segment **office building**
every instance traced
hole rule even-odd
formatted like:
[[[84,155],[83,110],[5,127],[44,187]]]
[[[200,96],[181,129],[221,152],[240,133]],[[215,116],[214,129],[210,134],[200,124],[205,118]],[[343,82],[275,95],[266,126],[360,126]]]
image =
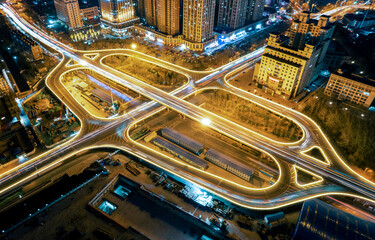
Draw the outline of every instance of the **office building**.
[[[180,34],[180,0],[144,0],[145,12],[145,19],[148,25],[155,27],[155,29],[167,35],[176,35]]]
[[[328,49],[331,38],[332,38],[335,26],[329,23],[329,16],[322,15],[319,20],[310,19],[310,12],[302,12],[297,20],[293,21],[292,25],[288,30],[286,35],[290,38],[289,42],[289,46],[296,49],[300,49],[303,48],[305,43],[311,44],[316,46],[321,49],[319,54],[319,58],[316,65],[315,70],[314,76],[318,76],[321,69],[324,64],[324,58]]]
[[[96,19],[100,16],[99,9],[98,1],[86,1],[84,2],[80,1],[79,4],[81,16],[82,21],[83,20],[89,20]]]
[[[288,30],[286,35],[290,38],[289,46],[296,48],[302,48],[305,43],[319,43],[323,42],[328,39],[332,38],[334,27],[333,25],[329,23],[329,16],[322,15],[319,20],[310,19],[310,12],[302,12],[297,20],[294,20],[291,26]]]
[[[303,12],[298,20],[295,20],[287,32],[287,36],[283,36],[275,34],[270,34],[268,41],[268,45],[265,49],[265,53],[262,57],[260,64],[256,64],[253,80],[264,86],[270,93],[274,93],[288,97],[294,97],[303,91],[310,81],[319,75],[321,69],[324,63],[324,57],[326,53],[335,27],[329,23],[329,17],[323,16],[318,20],[311,20],[309,12]]]
[[[332,96],[340,100],[344,100],[367,107],[370,107],[375,97],[375,80],[370,79],[353,73],[350,71],[346,71],[339,69],[335,74],[331,74],[330,78],[325,88],[324,93],[329,96]],[[349,69],[346,66],[345,69]]]
[[[268,93],[282,95],[288,98],[290,97],[294,97],[302,91],[310,81],[315,69],[315,66],[318,60],[320,51],[315,45],[305,44],[304,49],[293,49],[288,44],[289,38],[285,36],[274,34],[270,34],[268,41],[268,46],[266,47],[260,63],[256,63],[253,79],[263,86]]]
[[[183,0],[183,34],[185,39],[191,42],[196,43],[202,43],[209,40],[213,38],[213,34],[215,11],[215,0],[198,0],[194,1],[190,0]]]
[[[247,0],[218,0],[217,2],[216,9],[215,30],[220,31],[224,31],[229,32],[235,30],[244,26],[246,19],[246,13],[248,2]]]
[[[56,9],[57,17],[60,20],[66,23],[70,28],[74,29],[81,28],[83,25],[78,0],[54,0],[54,4]]]
[[[134,24],[138,22],[139,18],[135,16],[132,0],[100,0],[101,14],[101,22],[105,25],[114,29],[119,28],[123,28]]]
[[[264,10],[265,0],[249,0],[246,10],[246,22],[249,23],[258,21],[263,18],[263,14]]]

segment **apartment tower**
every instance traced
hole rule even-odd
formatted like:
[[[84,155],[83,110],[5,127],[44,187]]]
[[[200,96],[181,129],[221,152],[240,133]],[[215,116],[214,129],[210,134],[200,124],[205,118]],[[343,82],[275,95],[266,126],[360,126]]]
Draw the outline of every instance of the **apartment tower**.
[[[258,21],[263,18],[263,14],[264,10],[265,0],[249,0],[247,5],[246,12],[246,22],[249,23]]]
[[[215,0],[183,0],[183,34],[185,39],[191,42],[202,43],[213,38],[213,34],[215,11]]]
[[[216,18],[215,25],[216,23],[215,29],[219,31],[226,31],[230,32],[231,31],[242,27],[245,25],[246,17],[247,6],[249,1],[247,0],[218,0],[216,7]]]
[[[155,27],[159,31],[165,34],[170,35],[178,35],[180,32],[180,0],[144,0],[145,12],[145,19],[148,24]]]

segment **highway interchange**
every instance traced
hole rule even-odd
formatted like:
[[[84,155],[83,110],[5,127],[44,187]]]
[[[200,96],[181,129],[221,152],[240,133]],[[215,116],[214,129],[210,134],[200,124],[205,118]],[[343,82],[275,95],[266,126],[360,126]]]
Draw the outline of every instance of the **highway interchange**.
[[[63,58],[60,63],[50,74],[46,80],[46,84],[49,88],[81,121],[81,130],[74,138],[59,146],[0,174],[0,194],[4,194],[29,182],[53,168],[57,167],[70,157],[88,149],[103,147],[117,148],[131,153],[185,180],[196,184],[200,187],[238,205],[248,208],[261,209],[270,209],[277,208],[319,196],[336,194],[356,196],[365,198],[371,201],[375,200],[375,185],[352,171],[338,155],[317,124],[311,119],[301,113],[235,87],[227,80],[228,76],[254,64],[260,57],[264,48],[260,48],[226,65],[210,71],[193,71],[135,51],[127,49],[92,51],[78,51],[59,42],[22,18],[9,6],[4,4],[0,7],[16,25],[36,40],[61,53]],[[147,148],[132,140],[129,136],[128,131],[134,125],[166,107],[197,121],[207,118],[211,119],[211,128],[244,144],[264,152],[276,161],[279,167],[280,176],[274,185],[266,188],[257,189],[242,185],[198,169]],[[295,121],[303,130],[304,134],[301,140],[293,143],[279,142],[261,135],[190,103],[182,99],[212,83],[239,96]],[[60,81],[60,76],[67,71],[78,67],[90,69],[152,100],[139,106],[123,116],[111,119],[103,119],[92,115],[81,105],[74,98]],[[189,82],[175,91],[168,93],[102,64],[102,59],[113,54],[124,54],[133,56],[152,63],[184,74],[189,77]],[[294,166],[310,171],[318,176],[323,177],[323,182],[301,186],[296,181]],[[318,161],[302,153],[315,146],[321,148],[326,157],[327,162]],[[68,66],[67,63],[72,59],[77,62],[80,66]],[[108,140],[111,135],[117,135],[117,141]]]

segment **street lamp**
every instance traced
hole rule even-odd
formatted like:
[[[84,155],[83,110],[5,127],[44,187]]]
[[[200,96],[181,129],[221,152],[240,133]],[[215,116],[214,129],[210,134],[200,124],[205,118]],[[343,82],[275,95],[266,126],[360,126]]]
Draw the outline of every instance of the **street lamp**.
[[[201,123],[205,126],[207,126],[211,124],[211,120],[207,118],[203,118],[201,121]],[[204,144],[205,146],[206,136],[206,130],[204,127]]]
[[[210,125],[211,121],[211,120],[207,118],[203,118],[201,121],[202,124],[206,126]]]
[[[134,42],[133,44],[132,42],[131,47],[134,51],[135,50],[137,46]]]

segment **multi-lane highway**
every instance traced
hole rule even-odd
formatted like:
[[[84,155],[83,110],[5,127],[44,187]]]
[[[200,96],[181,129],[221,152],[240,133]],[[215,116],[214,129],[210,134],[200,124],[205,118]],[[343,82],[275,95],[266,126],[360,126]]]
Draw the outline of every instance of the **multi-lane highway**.
[[[188,180],[194,182],[207,189],[231,201],[246,207],[269,208],[281,206],[323,194],[342,193],[354,193],[375,200],[375,186],[359,176],[349,169],[336,153],[316,123],[304,115],[298,112],[254,95],[245,92],[226,83],[224,87],[233,93],[262,105],[291,119],[298,123],[304,131],[304,136],[300,141],[293,143],[284,143],[267,138],[219,116],[183,100],[183,97],[191,93],[196,89],[218,80],[223,80],[227,74],[257,59],[262,53],[264,49],[259,49],[231,63],[212,71],[200,72],[193,71],[129,50],[117,50],[93,51],[101,56],[92,60],[84,55],[90,52],[77,51],[59,42],[31,24],[22,19],[10,6],[4,4],[0,7],[16,25],[35,39],[62,53],[65,59],[47,79],[47,85],[81,120],[83,128],[76,138],[69,143],[4,173],[0,174],[1,194],[21,185],[37,176],[32,173],[36,166],[48,166],[58,161],[64,156],[72,154],[77,150],[93,145],[100,140],[113,133],[128,126],[132,120],[129,116],[109,121],[103,120],[102,126],[91,131],[88,130],[90,116],[72,97],[61,84],[58,76],[63,73],[63,69],[68,58],[74,59],[82,66],[88,68],[153,100],[137,108],[131,114],[134,119],[142,119],[151,115],[165,106],[198,121],[204,118],[211,118],[210,127],[232,138],[270,154],[280,162],[281,179],[270,189],[258,191],[224,181],[218,183],[218,178],[189,167]],[[192,81],[187,85],[171,93],[167,93],[141,81],[102,64],[101,58],[112,53],[129,54],[184,73],[205,76],[198,80]],[[297,190],[293,194],[288,187],[291,176],[288,166],[296,165],[325,178],[324,185]],[[316,161],[300,153],[314,145],[322,147],[331,164],[329,165]],[[131,145],[125,144],[117,147],[129,150],[154,163],[159,162],[154,152],[146,150],[137,144]],[[181,177],[181,170],[170,162],[158,164]]]

